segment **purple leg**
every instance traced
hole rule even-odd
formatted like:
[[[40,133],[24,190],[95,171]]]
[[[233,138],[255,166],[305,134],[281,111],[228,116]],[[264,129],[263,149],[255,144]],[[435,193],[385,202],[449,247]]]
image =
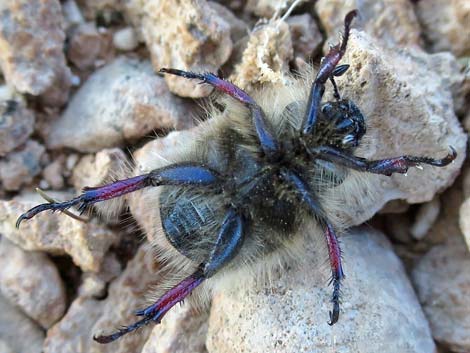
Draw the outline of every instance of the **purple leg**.
[[[275,138],[272,126],[266,118],[264,113],[260,106],[244,91],[233,84],[218,77],[211,73],[200,74],[181,70],[166,68],[162,68],[159,72],[171,74],[190,79],[198,79],[205,83],[212,85],[216,89],[227,94],[247,106],[250,110],[257,135],[261,146],[266,155],[275,158],[279,150],[278,144]]]
[[[344,23],[345,28],[342,43],[331,47],[327,55],[322,59],[321,64],[310,93],[307,112],[302,125],[302,133],[305,135],[311,134],[314,130],[320,105],[325,89],[325,84],[328,79],[333,76],[339,76],[335,69],[336,66],[344,55],[349,37],[350,31],[350,26],[353,19],[357,14],[356,9],[348,13],[345,18]]]
[[[47,203],[36,206],[20,216],[16,223],[17,229],[23,220],[30,219],[39,213],[48,210],[54,211],[67,209],[73,206],[79,205],[79,211],[83,212],[88,206],[94,203],[103,201],[121,196],[149,186],[170,185],[207,185],[215,183],[219,180],[218,174],[203,166],[187,163],[181,163],[154,170],[150,173],[118,181],[99,187],[85,188],[80,196],[68,201],[57,203]]]
[[[374,160],[370,161],[360,157],[353,156],[332,147],[321,147],[313,150],[312,152],[314,157],[325,160],[357,170],[390,176],[394,173],[399,173],[403,174],[407,172],[409,167],[418,166],[418,167],[422,164],[426,164],[439,167],[445,166],[451,163],[458,156],[454,148],[450,146],[451,151],[448,155],[441,159],[435,159],[427,157],[403,156],[380,160]]]

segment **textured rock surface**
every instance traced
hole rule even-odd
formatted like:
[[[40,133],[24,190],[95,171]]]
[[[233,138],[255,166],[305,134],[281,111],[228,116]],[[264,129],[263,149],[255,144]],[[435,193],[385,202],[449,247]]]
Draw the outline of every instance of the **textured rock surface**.
[[[103,68],[93,74],[73,97],[60,119],[52,123],[51,129],[46,141],[49,148],[71,147],[83,152],[94,152],[104,148],[115,147],[144,136],[157,129],[180,128],[186,128],[193,124],[187,103],[171,94],[162,78],[154,74],[149,62],[120,57]],[[75,128],[79,117],[80,129]]]
[[[9,152],[26,142],[26,141],[33,131],[35,119],[34,113],[26,107],[24,103],[17,100],[11,96],[4,100],[3,94],[0,100],[0,157],[4,156]]]
[[[337,1],[323,0],[318,0],[315,4],[315,8],[323,27],[327,31],[328,38],[327,42],[334,44],[338,42],[338,33],[344,30],[344,17],[346,13],[354,9],[359,10],[359,17],[352,27],[362,29],[370,35],[377,38],[382,45],[392,46],[416,46],[421,44],[420,33],[420,27],[413,9],[412,1],[406,0],[396,0],[392,1],[382,0],[341,0]]]
[[[245,10],[254,14],[260,17],[270,18],[276,13],[282,13],[287,10],[290,5],[295,1],[293,0],[248,0],[245,6]]]
[[[0,64],[7,82],[16,88],[19,92],[35,95],[42,95],[45,102],[54,105],[62,105],[68,97],[68,89],[70,85],[70,71],[66,65],[63,49],[65,37],[62,27],[63,20],[59,0],[7,0],[0,3],[0,45],[2,49],[0,53]]]
[[[0,237],[0,292],[11,302],[22,309],[28,316],[38,322],[42,327],[47,329],[60,319],[64,312],[66,304],[66,299],[63,284],[56,267],[45,254],[37,252],[27,252],[14,245],[4,237]]]
[[[25,145],[20,146],[19,148],[9,153],[4,159],[0,159],[0,182],[5,190],[20,190],[21,187],[30,183],[36,175],[38,175],[41,171],[41,159],[45,152],[45,148],[37,142],[33,140],[28,140]]]
[[[89,23],[82,23],[75,27],[72,31],[67,49],[67,57],[78,69],[85,70],[94,67],[95,63],[99,56],[105,44],[94,23],[87,22]]]
[[[420,301],[429,320],[433,336],[439,343],[455,352],[466,352],[470,350],[470,254],[459,235],[447,234],[451,238],[445,244],[436,246],[424,256],[413,270],[413,279]]]
[[[325,266],[318,266],[325,257],[325,253],[317,254],[318,249],[307,249],[306,262],[298,268],[289,268],[277,278],[273,278],[272,285],[249,293],[241,292],[235,294],[219,293],[214,297],[209,323],[207,346],[209,353],[230,352],[234,346],[240,352],[322,352],[327,350],[346,352],[434,352],[435,348],[426,320],[401,263],[393,252],[390,245],[381,233],[363,228],[342,238],[346,276],[344,284],[342,311],[339,322],[332,327],[327,324],[328,317],[330,290],[327,286],[329,271]]]
[[[23,222],[19,229],[15,228],[15,223],[20,214],[44,201],[37,194],[26,194],[18,198],[8,201],[0,201],[0,233],[25,250],[34,250],[45,251],[52,254],[70,254],[75,264],[85,271],[97,272],[100,268],[104,255],[111,245],[117,241],[117,236],[103,225],[99,225],[95,222],[84,223],[73,219],[60,213],[45,212],[29,220]],[[70,199],[70,194],[58,193],[49,193],[53,198],[60,200]]]
[[[300,58],[307,62],[309,61],[312,55],[320,48],[323,38],[317,24],[309,14],[302,14],[304,15],[291,16],[286,21],[289,27],[293,44],[294,54],[295,58]]]
[[[460,210],[460,215],[459,220],[460,228],[465,238],[468,250],[470,251],[470,197],[466,199],[466,201],[461,205]]]
[[[448,1],[434,0],[427,0],[425,1],[417,1],[415,6],[417,16],[423,28],[423,34],[432,52],[449,51],[453,52],[457,56],[470,56],[470,42],[468,38],[470,34],[470,3],[465,0],[452,0]]]
[[[92,340],[92,336],[103,333],[108,333],[116,329],[121,325],[133,323],[137,318],[133,313],[145,305],[145,296],[151,283],[155,282],[156,276],[152,253],[143,245],[134,258],[128,264],[125,270],[110,286],[108,290],[108,297],[102,301],[80,298],[76,299],[63,319],[49,331],[45,344],[44,353],[119,353],[140,352],[151,331],[151,326],[146,327],[133,334],[128,335],[113,344],[101,345]]]
[[[34,353],[42,353],[42,344],[44,339],[44,335],[41,329],[36,324],[8,302],[4,297],[0,295],[0,342],[3,341],[9,350],[15,353],[23,352]]]
[[[142,350],[142,353],[184,353],[188,352],[195,353],[207,353],[205,343],[208,325],[207,326],[208,313],[200,313],[193,310],[188,304],[174,307],[165,317],[161,324],[154,328]]]
[[[199,72],[217,72],[220,66],[228,60],[232,50],[232,42],[230,36],[230,25],[204,0],[197,1],[183,0],[176,3],[171,0],[158,1],[154,0],[131,0],[126,3],[127,14],[133,19],[134,24],[140,31],[150,52],[154,68],[158,70],[163,67],[167,67]],[[165,79],[171,91],[181,96],[197,98],[208,95],[211,89],[197,84],[197,82],[166,74]]]

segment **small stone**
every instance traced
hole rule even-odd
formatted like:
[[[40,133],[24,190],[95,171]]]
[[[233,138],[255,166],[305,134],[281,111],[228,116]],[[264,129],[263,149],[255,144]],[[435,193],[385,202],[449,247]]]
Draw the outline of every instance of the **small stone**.
[[[347,13],[354,9],[358,9],[358,16],[353,23],[353,28],[358,28],[362,29],[371,36],[379,40],[381,45],[391,47],[397,46],[401,47],[405,46],[416,47],[420,46],[422,42],[420,36],[421,30],[413,8],[412,2],[408,0],[396,0],[392,1],[384,0],[364,0],[360,1],[352,0],[338,0],[334,1],[326,0],[318,0],[315,4],[315,8],[319,18],[327,34],[328,39],[325,48],[329,44],[336,44],[339,40],[339,33],[344,31],[344,18]]]
[[[17,306],[21,308],[28,316],[37,322],[45,329],[50,327],[61,318],[65,310],[66,302],[65,290],[59,274],[55,266],[45,254],[37,252],[27,252],[14,245],[3,236],[0,240],[0,292],[8,299]]]
[[[293,58],[293,50],[291,36],[288,25],[283,21],[273,21],[255,28],[251,34],[245,50],[243,52],[241,62],[236,66],[231,79],[236,85],[246,90],[251,91],[262,86],[271,85],[269,86],[283,85],[288,82],[289,70],[289,63]]]
[[[0,341],[6,342],[10,350],[16,353],[20,353],[24,352],[31,353],[41,353],[44,339],[44,334],[40,327],[36,325],[33,321],[23,314],[20,310],[15,307],[2,296],[0,294]]]
[[[316,23],[309,14],[304,14],[302,15],[290,16],[286,21],[289,26],[292,38],[294,52],[294,56],[302,59],[308,61],[315,52],[319,50],[323,40],[322,35]]]
[[[0,157],[4,157],[7,153],[12,151],[21,145],[24,144],[33,131],[35,120],[35,116],[33,112],[26,107],[24,103],[17,100],[13,97],[6,100],[0,99]]]
[[[64,182],[63,173],[65,168],[64,167],[63,159],[61,160],[57,159],[44,168],[43,172],[43,176],[51,188],[56,189],[62,189],[64,186]]]
[[[470,3],[466,0],[453,0],[449,1],[433,0],[428,0],[424,1],[417,1],[415,7],[417,16],[423,28],[423,34],[432,52],[451,51],[457,56],[470,56],[470,42],[468,39],[470,32]]]
[[[464,236],[467,246],[467,247],[470,252],[470,197],[468,198],[467,198],[465,202],[461,205],[460,210],[459,222],[460,228]]]
[[[145,306],[145,295],[150,285],[155,283],[157,279],[152,250],[147,246],[142,246],[134,258],[128,263],[124,272],[109,286],[107,298],[101,301],[80,297],[74,301],[64,318],[49,331],[44,347],[44,353],[119,353],[140,352],[150,334],[152,325],[140,329],[132,334],[127,335],[112,344],[102,345],[92,341],[92,336],[113,331],[121,325],[131,324],[136,321],[135,311]]]
[[[88,272],[83,274],[82,278],[82,282],[79,288],[79,296],[83,297],[102,298],[106,293],[106,285],[120,275],[122,271],[121,264],[112,252],[105,257],[99,273]]]
[[[131,51],[137,48],[138,44],[138,40],[137,35],[135,31],[132,27],[126,27],[115,32],[113,36],[113,44],[116,49],[123,51]]]
[[[78,25],[84,22],[86,22],[85,21],[79,7],[78,6],[75,0],[67,0],[62,3],[62,10],[64,18],[64,20],[66,24],[66,28],[70,28],[70,27]]]
[[[8,344],[8,343],[2,340],[0,340],[0,353],[17,353],[12,350],[12,349]]]
[[[207,342],[208,353],[230,352],[237,346],[237,351],[254,353],[261,352],[323,352],[327,346],[334,351],[343,352],[420,352],[426,353],[436,351],[428,324],[401,262],[394,253],[390,244],[382,234],[369,228],[360,228],[343,237],[342,244],[346,277],[343,283],[342,305],[339,320],[334,326],[328,326],[328,312],[331,308],[331,286],[327,286],[330,270],[323,264],[326,249],[309,241],[303,253],[299,255],[300,265],[288,267],[270,279],[269,285],[247,290],[235,288],[231,292],[226,289],[215,294],[210,315]],[[235,279],[241,286],[246,285],[246,279]]]
[[[84,271],[98,272],[99,271],[105,255],[110,246],[118,240],[117,235],[104,226],[92,220],[87,223],[81,222],[59,212],[55,213],[47,212],[42,213],[31,219],[23,222],[18,230],[15,226],[16,220],[20,215],[38,204],[46,202],[37,194],[25,194],[10,201],[0,201],[0,232],[11,241],[25,250],[34,251],[45,251],[54,255],[69,254],[72,258],[74,263]],[[50,196],[58,200],[65,200],[70,199],[70,194],[55,192],[50,192]]]
[[[208,324],[207,325],[208,316],[207,312],[200,313],[195,310],[187,303],[186,304],[174,306],[165,317],[161,324],[153,328],[153,329],[143,348],[141,353],[183,353],[187,352],[196,353],[208,353],[205,346]]]
[[[22,186],[32,183],[33,178],[41,172],[41,159],[45,152],[45,148],[37,142],[29,139],[26,144],[11,152],[4,158],[0,160],[0,181],[5,190],[15,191],[20,190]]]
[[[234,44],[243,38],[246,37],[250,30],[249,26],[241,19],[237,16],[225,6],[213,1],[207,2],[211,8],[216,11],[219,16],[225,21],[229,24],[230,27],[231,39]]]
[[[230,26],[205,0],[198,1],[184,0],[177,2],[170,0],[131,0],[126,2],[126,11],[137,31],[140,32],[150,52],[153,66],[157,72],[162,68],[175,68],[183,70],[198,72],[216,72],[229,58],[232,51],[232,44]],[[172,75],[165,75],[165,79],[171,92],[181,96],[195,98],[207,96],[212,90],[210,86],[198,84],[197,80],[189,80]]]
[[[429,321],[434,339],[447,349],[456,352],[470,352],[470,271],[470,254],[459,234],[448,234],[448,239],[446,243],[433,247],[419,262],[413,270],[412,277],[421,303]]]
[[[102,51],[104,45],[103,40],[94,23],[89,22],[87,23],[81,23],[71,31],[67,53],[67,57],[78,69],[83,70],[89,69],[95,67],[95,62],[99,57]]]
[[[67,147],[73,148],[82,152],[95,152],[105,148],[116,147],[135,140],[158,129],[187,128],[193,124],[191,115],[192,105],[171,94],[163,79],[155,74],[149,62],[120,57],[111,63],[96,71],[83,85],[73,97],[62,116],[56,121],[52,122],[51,130],[46,140],[47,145],[53,149]],[[80,117],[80,129],[76,129],[77,117]]]
[[[275,14],[283,14],[295,0],[248,0],[245,6],[244,11],[252,13],[259,17],[267,18],[271,18]]]
[[[43,102],[48,105],[62,105],[67,100],[71,74],[66,62],[63,52],[65,37],[63,29],[63,20],[60,2],[56,0],[10,0],[2,2],[0,6],[0,39],[2,46],[0,53],[0,64],[6,80],[10,85],[15,87],[19,92],[43,96]]]
[[[419,240],[423,238],[428,232],[436,221],[439,215],[441,206],[439,198],[435,197],[434,199],[420,207],[417,212],[415,221],[411,227],[410,231],[415,240]]]

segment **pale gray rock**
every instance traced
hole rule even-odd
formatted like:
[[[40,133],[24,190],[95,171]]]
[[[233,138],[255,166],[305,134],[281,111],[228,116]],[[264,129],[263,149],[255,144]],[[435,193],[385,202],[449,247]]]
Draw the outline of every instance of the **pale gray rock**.
[[[137,48],[138,44],[138,37],[135,31],[132,27],[125,27],[115,32],[113,36],[113,44],[116,49],[123,51],[131,51]]]
[[[462,204],[460,208],[459,221],[460,228],[464,236],[467,246],[467,247],[470,252],[470,197],[468,197]]]
[[[85,271],[99,272],[105,254],[110,246],[118,241],[118,236],[109,229],[94,220],[87,223],[81,222],[61,213],[44,212],[29,220],[23,221],[18,230],[15,226],[16,220],[20,215],[38,204],[46,202],[38,194],[24,194],[9,201],[0,201],[0,232],[11,241],[25,250],[34,251],[44,251],[54,255],[67,254],[71,256],[75,264]],[[65,200],[70,199],[72,195],[66,193],[52,192],[48,194],[57,200]]]
[[[408,0],[396,0],[392,1],[384,0],[318,0],[315,4],[315,9],[328,37],[327,43],[336,44],[339,39],[339,33],[344,31],[344,18],[347,13],[354,9],[358,9],[358,16],[354,21],[353,28],[357,28],[362,29],[370,35],[378,39],[382,45],[393,47],[398,46],[402,47],[405,46],[416,47],[421,45],[420,31],[420,27],[413,8],[412,2]]]
[[[175,68],[183,70],[199,72],[217,72],[221,65],[227,61],[232,51],[232,45],[230,25],[204,0],[197,1],[185,0],[177,2],[170,0],[131,0],[126,2],[126,13],[131,19],[134,26],[143,38],[150,52],[153,66],[157,72],[162,68]],[[206,96],[211,92],[211,88],[205,85],[199,85],[197,80],[189,80],[171,75],[165,75],[165,79],[171,92],[181,96],[194,98]]]
[[[207,353],[205,343],[208,325],[207,323],[208,317],[208,312],[199,312],[195,310],[187,303],[184,304],[176,306],[169,311],[160,325],[154,327],[142,350],[142,353]]]
[[[417,240],[423,239],[428,232],[436,221],[438,217],[440,212],[441,204],[439,198],[435,197],[434,199],[427,203],[421,205],[416,214],[415,221],[412,225],[410,231],[411,235]]]
[[[293,44],[294,56],[308,62],[312,55],[319,50],[323,41],[323,37],[316,23],[309,14],[304,14],[302,15],[290,16],[286,21],[289,26],[289,31],[290,29]]]
[[[459,233],[455,234],[448,234],[449,238],[446,243],[434,247],[425,255],[421,259],[412,272],[412,276],[419,298],[430,324],[434,339],[443,346],[454,352],[470,352],[470,254]]]
[[[63,156],[56,159],[45,167],[42,174],[45,180],[52,189],[62,189],[64,186],[64,179],[63,175],[65,171],[65,163]]]
[[[457,56],[470,56],[470,43],[469,39],[470,31],[470,3],[466,0],[452,0],[448,1],[434,0],[428,0],[424,1],[417,1],[415,7],[417,16],[423,28],[423,33],[431,52],[450,51]]]
[[[0,65],[8,83],[22,93],[28,93],[34,95],[41,95],[43,102],[49,105],[61,105],[67,101],[71,75],[66,63],[63,51],[65,36],[63,29],[63,19],[60,2],[56,0],[8,0],[0,3],[0,39],[2,43],[2,49],[0,53]]]
[[[0,353],[15,353],[9,345],[8,343],[2,340],[0,340]]]
[[[192,106],[170,93],[163,79],[154,73],[149,62],[123,57],[119,57],[109,64],[95,72],[83,85],[73,97],[62,116],[51,125],[51,130],[46,140],[48,147],[53,149],[67,147],[73,148],[82,152],[95,152],[105,148],[116,147],[135,140],[159,129],[187,128],[192,125],[192,118],[190,110]],[[77,119],[81,128],[77,129]]]
[[[35,116],[33,112],[26,107],[24,103],[16,99],[12,95],[6,99],[0,98],[0,158],[5,156],[5,155],[26,142],[26,141],[33,131],[35,120]]]
[[[245,7],[245,11],[250,12],[254,14],[259,17],[270,18],[274,16],[272,15],[278,14],[282,14],[287,11],[289,7],[295,0],[247,0]]]
[[[4,237],[0,237],[0,291],[3,296],[20,308],[31,318],[40,324],[43,328],[47,329],[60,319],[65,310],[66,302],[65,292],[63,284],[56,267],[45,254],[37,252],[27,252],[16,246],[9,241]]]
[[[17,308],[12,305],[7,299],[0,295],[0,341],[6,342],[7,348],[6,352],[23,353],[23,352],[32,353],[42,353],[42,346],[44,339],[44,334],[38,325],[37,325]]]
[[[302,260],[300,266],[290,267],[270,279],[270,284],[246,291],[235,288],[232,292],[226,290],[214,296],[209,322],[207,348],[209,353],[232,352],[235,346],[237,352],[253,353],[258,352],[324,352],[330,350],[341,352],[416,352],[430,353],[436,350],[427,322],[401,262],[393,252],[391,246],[382,234],[369,228],[360,228],[342,238],[345,276],[342,306],[339,322],[332,326],[327,325],[331,291],[328,286],[329,268],[321,265],[327,256],[324,249],[309,244],[301,256]]]
[[[4,157],[0,159],[0,182],[5,190],[15,191],[20,190],[23,186],[32,182],[33,178],[41,172],[42,165],[41,160],[45,153],[45,147],[33,140],[29,140],[24,144]]]

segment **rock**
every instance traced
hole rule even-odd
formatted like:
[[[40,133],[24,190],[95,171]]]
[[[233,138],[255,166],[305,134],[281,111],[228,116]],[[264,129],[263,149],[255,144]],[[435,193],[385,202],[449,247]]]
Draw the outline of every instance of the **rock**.
[[[43,96],[43,102],[49,105],[62,105],[67,100],[71,74],[64,57],[63,50],[65,35],[62,28],[63,22],[60,2],[56,0],[24,0],[16,1],[11,0],[2,2],[0,6],[0,39],[2,46],[0,53],[0,64],[7,83],[15,87],[19,92]]]
[[[419,1],[415,3],[416,14],[423,28],[423,34],[429,47],[432,52],[451,51],[457,56],[470,56],[470,44],[468,40],[468,35],[470,32],[470,5],[468,1],[464,0],[454,0],[448,1],[431,0],[427,1]]]
[[[240,17],[236,15],[226,7],[226,3],[224,1],[224,6],[218,3],[213,1],[208,2],[208,4],[212,9],[216,11],[218,16],[219,16],[230,25],[230,36],[233,43],[237,42],[248,35],[250,31],[249,27]]]
[[[179,129],[186,128],[192,125],[191,110],[193,106],[170,93],[163,79],[154,74],[150,63],[124,57],[118,57],[115,61],[96,71],[84,84],[74,96],[61,117],[51,125],[51,130],[46,140],[48,147],[53,149],[67,147],[73,148],[82,152],[95,152],[105,148],[115,147],[136,140],[155,130],[175,128]],[[80,117],[80,129],[76,129],[77,117]]]
[[[15,353],[12,349],[8,344],[8,343],[2,340],[0,340],[0,353]]]
[[[65,170],[64,157],[60,159],[56,159],[51,163],[44,168],[43,173],[44,178],[48,184],[52,189],[62,189],[64,186],[64,181],[63,174]]]
[[[135,31],[132,27],[126,27],[119,30],[114,33],[113,38],[113,43],[115,48],[122,51],[131,51],[136,49],[138,45],[138,40],[137,35]]]
[[[9,153],[4,159],[0,159],[0,180],[2,185],[5,190],[15,191],[20,190],[22,186],[26,185],[32,182],[33,178],[41,172],[41,160],[45,152],[45,148],[40,144],[33,140],[28,140],[26,144]]]
[[[90,22],[82,23],[75,27],[71,32],[67,49],[67,57],[78,69],[83,70],[94,68],[96,62],[100,56],[105,45],[104,41],[94,23]]]
[[[87,223],[81,222],[63,214],[46,212],[22,223],[18,230],[15,226],[16,220],[22,213],[45,201],[35,194],[25,194],[10,201],[0,201],[0,232],[11,241],[25,250],[34,251],[45,251],[51,254],[69,254],[76,265],[84,271],[98,272],[108,248],[118,240],[117,235],[103,225],[99,225],[95,220]],[[55,192],[50,192],[50,196],[58,200],[65,200],[70,199],[70,194]]]
[[[33,131],[35,120],[35,116],[33,112],[26,107],[24,103],[17,100],[12,97],[5,100],[0,99],[0,157],[4,157],[7,153],[12,151],[21,145],[24,144]]]
[[[45,254],[37,252],[27,252],[9,242],[6,238],[2,237],[0,240],[0,291],[6,298],[19,307],[31,318],[40,324],[43,328],[47,329],[60,319],[65,310],[66,302],[65,292],[63,284],[55,265],[49,259]]]
[[[151,331],[151,325],[143,328],[130,335],[123,337],[114,343],[106,345],[98,344],[91,339],[93,335],[110,332],[125,324],[129,324],[136,321],[135,311],[144,306],[145,295],[150,283],[154,283],[156,278],[152,252],[148,246],[142,246],[134,258],[128,264],[124,272],[109,286],[107,298],[101,301],[79,297],[75,300],[64,318],[49,331],[44,347],[44,353],[117,353],[140,352]]]
[[[131,19],[137,31],[140,32],[150,52],[153,66],[157,72],[161,68],[175,68],[183,70],[199,72],[217,72],[221,65],[227,61],[232,51],[232,46],[230,26],[205,0],[197,1],[184,0],[177,3],[171,0],[131,0],[126,3],[127,14]],[[171,92],[181,96],[194,98],[206,96],[211,92],[211,88],[206,85],[199,85],[197,80],[190,80],[170,75],[165,75],[165,79]]]
[[[416,216],[415,222],[411,227],[410,231],[415,240],[420,240],[426,235],[438,218],[441,206],[440,201],[438,197],[437,197],[427,203],[422,205],[418,210]]]
[[[79,25],[85,21],[79,7],[78,6],[75,0],[65,0],[62,4],[62,10],[67,29],[73,26]]]
[[[319,50],[323,40],[322,35],[316,23],[309,14],[304,14],[302,15],[290,16],[286,21],[289,26],[293,43],[294,55],[296,58],[300,58],[308,62],[312,55],[314,53]]]
[[[470,255],[459,234],[448,234],[449,239],[446,243],[434,247],[422,258],[413,270],[412,276],[419,299],[428,318],[434,339],[444,347],[454,352],[466,352],[470,350],[470,274],[468,270],[470,266]]]
[[[460,209],[460,213],[459,220],[460,229],[464,235],[468,250],[470,251],[470,197],[466,199],[466,201],[461,205]]]
[[[245,6],[244,10],[248,12],[252,13],[259,17],[270,18],[277,14],[285,12],[294,1],[295,0],[248,0]]]
[[[315,4],[315,9],[328,37],[327,43],[336,44],[339,39],[339,33],[344,31],[344,18],[347,12],[357,8],[359,13],[358,17],[354,20],[353,27],[363,29],[365,32],[379,40],[382,45],[390,47],[398,46],[401,47],[407,46],[414,47],[421,45],[420,32],[420,27],[418,21],[414,12],[412,2],[408,0],[397,0],[393,1],[381,0],[342,0],[338,1],[318,0]]]
[[[208,325],[207,326],[208,313],[199,313],[186,303],[183,305],[177,305],[169,311],[160,325],[154,327],[142,350],[142,353],[184,353],[188,352],[195,353],[207,353],[205,343]]]
[[[36,324],[8,302],[4,297],[0,295],[0,312],[2,313],[0,316],[0,341],[6,342],[10,351],[16,353],[24,352],[33,353],[42,353],[42,344],[44,340],[44,334],[40,328]]]
[[[122,271],[121,265],[117,258],[115,254],[111,253],[105,257],[99,273],[88,272],[83,274],[82,278],[82,282],[79,288],[79,296],[83,297],[102,298],[106,293],[106,285],[120,275]]]
[[[235,70],[230,79],[238,86],[246,90],[251,91],[263,85],[283,85],[287,83],[289,72],[289,61],[293,59],[293,50],[291,36],[288,25],[282,21],[272,21],[255,28],[251,34],[245,49],[243,52],[241,62],[235,68]]]
[[[270,280],[270,285],[245,291],[236,289],[231,293],[227,291],[217,293],[214,297],[209,322],[207,348],[209,353],[229,352],[235,347],[241,352],[322,352],[327,347],[335,351],[348,352],[434,352],[435,348],[427,322],[402,265],[388,242],[382,234],[369,228],[357,229],[342,239],[346,278],[343,285],[342,308],[339,320],[334,326],[327,325],[331,288],[326,286],[330,272],[322,263],[327,255],[309,243],[299,266],[290,267]]]

